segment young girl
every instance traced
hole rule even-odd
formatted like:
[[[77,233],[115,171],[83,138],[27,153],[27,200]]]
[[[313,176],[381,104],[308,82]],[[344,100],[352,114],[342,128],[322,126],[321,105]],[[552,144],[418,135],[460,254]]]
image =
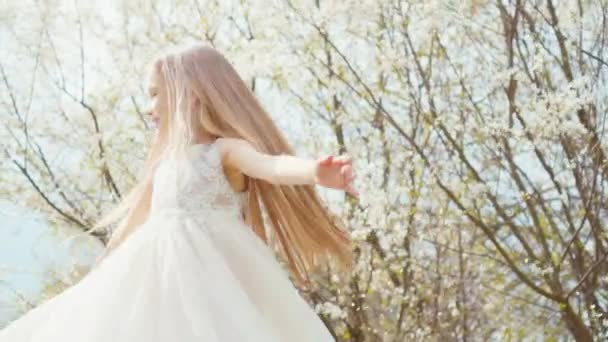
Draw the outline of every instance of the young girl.
[[[41,341],[86,342],[163,342],[296,341],[317,342],[334,340],[322,321],[300,296],[272,251],[279,252],[297,284],[304,286],[309,282],[308,273],[321,261],[333,256],[346,271],[352,264],[351,243],[347,234],[321,202],[314,188],[315,184],[346,191],[355,196],[351,160],[345,156],[319,158],[315,160],[298,158],[271,119],[228,61],[213,48],[198,45],[161,57],[153,63],[149,87],[153,105],[149,115],[157,125],[157,131],[138,183],[114,210],[92,229],[118,222],[104,254],[94,268],[76,284],[31,310],[0,332],[0,342]]]

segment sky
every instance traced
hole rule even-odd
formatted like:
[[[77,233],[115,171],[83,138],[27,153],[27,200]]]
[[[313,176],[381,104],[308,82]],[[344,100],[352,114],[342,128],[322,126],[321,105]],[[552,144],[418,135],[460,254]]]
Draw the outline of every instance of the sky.
[[[50,278],[48,273],[53,272],[65,276],[70,264],[75,263],[83,265],[91,265],[102,246],[99,242],[92,238],[80,235],[77,229],[62,228],[57,233],[50,229],[46,219],[43,215],[4,200],[0,201],[0,327],[5,325],[9,321],[22,314],[25,308],[19,305],[19,295],[32,302],[36,302],[45,283]]]

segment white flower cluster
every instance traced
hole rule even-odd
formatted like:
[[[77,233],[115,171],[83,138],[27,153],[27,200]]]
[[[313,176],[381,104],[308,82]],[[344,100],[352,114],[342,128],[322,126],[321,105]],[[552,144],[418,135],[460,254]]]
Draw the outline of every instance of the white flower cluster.
[[[325,303],[318,304],[315,306],[315,310],[317,313],[324,314],[328,316],[332,319],[345,319],[347,316],[345,312],[338,306],[333,303],[329,302],[325,302]]]

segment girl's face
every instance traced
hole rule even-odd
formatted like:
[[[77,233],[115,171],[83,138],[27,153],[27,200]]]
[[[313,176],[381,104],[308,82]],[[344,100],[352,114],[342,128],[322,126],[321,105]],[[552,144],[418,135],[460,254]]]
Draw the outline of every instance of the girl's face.
[[[148,82],[148,93],[150,97],[151,101],[150,109],[146,113],[154,123],[157,129],[158,129],[161,121],[161,117],[165,117],[167,114],[167,95],[163,77],[160,73],[153,70],[150,74]]]

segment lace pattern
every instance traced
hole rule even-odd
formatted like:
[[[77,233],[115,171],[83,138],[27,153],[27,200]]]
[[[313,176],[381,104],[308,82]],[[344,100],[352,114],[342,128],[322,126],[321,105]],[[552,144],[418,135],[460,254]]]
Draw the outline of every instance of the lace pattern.
[[[175,161],[169,160],[162,161],[158,166],[154,176],[151,212],[156,212],[168,209],[203,215],[207,217],[211,217],[221,213],[223,215],[229,214],[239,216],[246,197],[244,193],[237,193],[231,187],[223,172],[220,154],[216,144],[196,144],[189,147],[188,159],[182,164],[184,168],[175,168]]]

